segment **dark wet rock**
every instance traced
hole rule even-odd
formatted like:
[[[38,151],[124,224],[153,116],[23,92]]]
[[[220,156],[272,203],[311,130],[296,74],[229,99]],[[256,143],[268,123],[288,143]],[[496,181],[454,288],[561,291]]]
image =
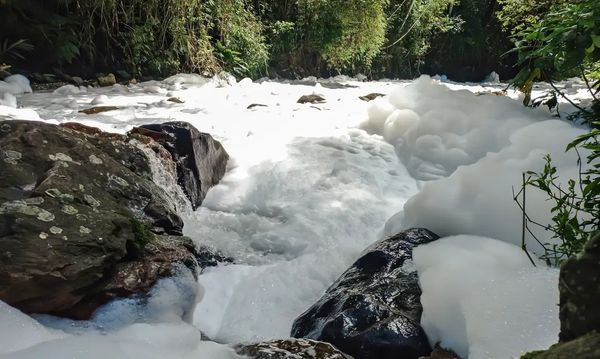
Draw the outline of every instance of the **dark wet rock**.
[[[208,134],[199,131],[189,123],[183,122],[169,122],[161,124],[153,124],[141,126],[141,130],[135,129],[134,132],[147,130],[151,131],[153,138],[163,145],[171,154],[177,166],[178,182],[191,202],[193,209],[197,209],[201,204],[210,188],[218,183],[224,175],[229,157],[222,145]]]
[[[326,100],[323,96],[316,94],[312,94],[310,95],[304,95],[299,98],[297,102],[298,103],[304,104],[308,103],[315,104],[322,103],[326,102]]]
[[[329,288],[320,300],[294,322],[291,335],[298,338],[308,338],[331,343],[344,352],[357,358],[366,359],[381,359],[394,358],[413,359],[431,354],[431,350],[427,337],[419,324],[422,311],[420,300],[421,291],[419,286],[417,273],[412,269],[412,250],[416,246],[434,241],[439,237],[426,229],[410,229],[373,245]]]
[[[591,332],[577,339],[570,341],[557,344],[545,351],[530,352],[522,356],[521,359],[596,359],[600,358],[600,333],[596,332]]]
[[[240,346],[236,348],[238,354],[246,356],[252,359],[352,359],[352,357],[343,353],[330,344],[306,339],[288,339],[286,340],[275,340],[253,344]]]
[[[582,254],[578,257],[569,258],[561,267],[559,282],[560,300],[560,316],[561,324],[560,341],[567,341],[572,340],[593,331],[600,331],[600,233],[588,242]]]
[[[125,136],[104,134],[85,126],[59,127],[38,122],[16,121],[0,121],[0,236],[0,299],[27,313],[48,313],[80,319],[87,319],[97,306],[115,297],[146,292],[157,279],[169,275],[171,266],[181,264],[196,268],[193,246],[186,237],[172,237],[181,234],[183,224],[166,193],[153,182],[147,157],[141,149],[131,144]]]
[[[369,94],[364,96],[360,96],[359,99],[368,102],[375,100],[376,98],[385,96],[385,94],[377,93],[371,93]]]
[[[214,267],[224,263],[231,264],[235,263],[235,259],[231,257],[226,256],[222,253],[212,248],[205,246],[200,246],[195,248],[194,254],[197,261],[201,269],[209,267]]]

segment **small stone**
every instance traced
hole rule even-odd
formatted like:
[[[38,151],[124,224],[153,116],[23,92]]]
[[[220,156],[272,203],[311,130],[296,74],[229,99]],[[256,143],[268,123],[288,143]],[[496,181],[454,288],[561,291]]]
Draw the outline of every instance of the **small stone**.
[[[91,233],[91,230],[88,228],[84,226],[80,226],[79,228],[79,232],[83,234],[87,234]]]
[[[315,94],[310,94],[312,95],[305,95],[299,98],[297,102],[302,104],[309,103],[313,104],[326,102],[326,100],[323,96]]]
[[[55,226],[52,226],[49,230],[51,234],[57,235],[61,234],[63,231],[64,230],[60,228]]]
[[[50,197],[55,198],[59,197],[61,194],[60,190],[59,190],[56,188],[51,188],[47,190],[44,193]]]
[[[67,242],[68,238],[67,236],[63,236],[62,238],[65,242],[66,240]]]
[[[73,195],[65,193],[59,196],[61,202],[64,203],[70,203],[74,202],[75,199]]]
[[[39,212],[37,216],[37,219],[44,222],[50,222],[54,220],[55,218],[55,216],[51,213],[43,209],[39,209]]]
[[[98,157],[92,154],[92,155],[89,156],[89,161],[93,164],[98,165],[103,164],[103,160]]]
[[[42,232],[39,234],[39,238],[45,240],[48,238],[48,234],[44,232]]]
[[[44,203],[44,198],[42,197],[32,197],[34,198],[30,198],[23,200],[29,205],[40,205]]]
[[[92,196],[87,194],[85,194],[84,197],[84,201],[89,205],[94,208],[98,207],[102,204]]]
[[[125,187],[129,186],[129,183],[127,181],[120,177],[115,175],[109,174],[109,181],[110,181],[114,182],[123,187]]]
[[[53,155],[51,153],[49,156],[50,160],[55,161],[73,162],[73,159],[69,156],[63,153],[57,153]]]
[[[70,205],[66,205],[62,207],[62,212],[63,212],[70,215],[74,215],[78,213],[78,210],[74,207]]]

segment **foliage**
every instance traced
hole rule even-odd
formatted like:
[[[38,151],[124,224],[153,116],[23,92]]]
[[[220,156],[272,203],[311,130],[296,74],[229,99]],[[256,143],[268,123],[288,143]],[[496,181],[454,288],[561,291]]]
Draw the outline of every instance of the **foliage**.
[[[250,7],[242,0],[221,0],[214,2],[212,8],[214,21],[218,30],[218,40],[215,45],[222,67],[230,71],[237,76],[255,76],[265,72],[269,56],[267,47],[263,33],[263,26]]]
[[[434,35],[446,33],[453,34],[461,30],[462,18],[450,15],[452,7],[460,1],[456,0],[437,0],[429,1],[409,0],[391,0],[386,11],[388,24],[386,42],[377,61],[378,68],[375,70],[385,76],[392,77],[402,76],[407,77],[413,76],[418,73],[425,57],[429,52]]]
[[[492,71],[499,73],[502,78],[511,77],[514,73],[512,66],[515,60],[514,56],[505,57],[501,56],[514,46],[509,38],[509,34],[503,31],[496,14],[500,7],[496,0],[460,0],[452,9],[451,16],[460,19],[461,27],[446,33],[437,32],[431,41],[434,45],[425,60],[426,64],[424,69],[431,73],[443,73],[456,80],[480,81]]]
[[[512,83],[526,93],[525,104],[530,104],[533,82],[540,79],[548,81],[554,88],[556,96],[561,96],[580,110],[570,117],[584,119],[590,127],[590,132],[578,138],[567,147],[567,151],[576,151],[578,156],[579,176],[575,179],[562,180],[548,155],[546,159],[546,164],[541,172],[527,172],[521,193],[525,193],[528,186],[541,190],[552,203],[552,224],[537,223],[527,215],[524,200],[521,207],[524,212],[524,230],[529,230],[528,225],[537,225],[549,231],[554,239],[558,239],[558,244],[541,243],[546,251],[542,257],[552,264],[558,264],[569,257],[580,253],[588,240],[600,231],[600,145],[598,141],[600,136],[600,100],[598,96],[600,81],[593,82],[588,79],[588,75],[595,76],[600,58],[600,3],[594,0],[580,0],[582,1],[564,3],[558,1],[544,4],[551,7],[544,17],[531,17],[532,23],[515,33],[516,49],[522,69]],[[572,101],[553,85],[553,81],[575,75],[580,76],[585,80],[593,100],[591,106],[585,107]],[[582,152],[587,154],[584,162],[580,156]]]
[[[150,229],[148,225],[136,219],[132,218],[130,221],[131,229],[134,236],[135,244],[140,248],[144,248],[148,244],[155,240],[155,236]]]
[[[25,52],[29,52],[33,50],[33,45],[29,44],[26,39],[21,39],[14,42],[10,42],[7,38],[0,42],[0,63],[8,62],[12,60],[24,60]]]
[[[504,30],[512,34],[516,34],[524,30],[531,25],[539,23],[552,8],[569,2],[569,0],[497,0],[501,6],[500,10],[496,14]]]
[[[527,172],[527,176],[522,191],[528,186],[541,190],[553,204],[551,211],[552,215],[552,223],[547,225],[536,222],[527,216],[527,221],[524,225],[527,230],[530,224],[539,226],[551,232],[554,239],[558,239],[558,244],[542,243],[545,251],[541,258],[552,264],[558,264],[572,256],[576,255],[582,251],[587,241],[600,232],[600,164],[598,160],[600,156],[600,122],[596,122],[596,127],[591,132],[581,136],[567,146],[567,150],[577,151],[580,167],[579,178],[567,180],[566,186],[560,186],[560,179],[556,168],[552,163],[550,156],[546,156],[546,163],[542,171],[538,173],[531,171]],[[581,149],[589,152],[583,165],[579,155]]]
[[[552,7],[550,12],[541,20],[532,24],[523,30],[515,34],[516,47],[519,57],[518,64],[522,69],[512,82],[527,95],[524,102],[528,104],[531,100],[530,96],[533,82],[539,80],[549,81],[551,84],[556,80],[574,76],[585,76],[587,72],[595,68],[600,60],[600,2],[593,0],[583,0],[576,2],[571,2]],[[590,84],[590,90],[597,94],[598,83]]]

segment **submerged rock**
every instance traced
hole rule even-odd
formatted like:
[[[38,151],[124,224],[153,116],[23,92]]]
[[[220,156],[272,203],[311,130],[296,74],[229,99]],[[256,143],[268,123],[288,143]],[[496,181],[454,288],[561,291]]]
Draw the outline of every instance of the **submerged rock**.
[[[229,156],[221,144],[208,134],[199,131],[189,123],[183,122],[168,122],[166,123],[145,125],[131,131],[152,137],[163,145],[171,154],[177,166],[178,182],[191,202],[193,209],[197,209],[201,204],[210,188],[218,183],[224,177]]]
[[[298,338],[308,338],[331,343],[344,352],[361,359],[384,359],[391,358],[415,359],[431,354],[431,349],[425,333],[419,324],[422,311],[420,300],[421,291],[418,282],[418,277],[411,265],[413,247],[435,241],[439,237],[426,229],[410,229],[373,245],[329,288],[320,300],[294,322],[291,335]]]
[[[309,95],[304,95],[299,98],[297,102],[297,103],[304,104],[309,103],[314,104],[318,104],[326,102],[326,100],[323,96],[316,94],[311,94]]]
[[[362,100],[368,102],[372,101],[379,97],[384,97],[385,95],[386,94],[376,93],[370,93],[370,94],[358,97]]]
[[[192,242],[181,235],[183,223],[171,205],[167,194],[153,182],[148,159],[142,150],[128,142],[126,136],[106,135],[82,125],[82,131],[37,122],[17,121],[0,121],[0,159],[0,218],[0,299],[27,313],[47,313],[81,319],[87,319],[96,307],[115,297],[145,292],[160,278],[169,275],[173,264],[183,264],[195,270],[196,263]]]
[[[306,339],[289,339],[285,340],[275,340],[253,344],[240,346],[237,349],[238,354],[246,356],[252,359],[352,359],[352,357],[345,354],[335,348],[332,344]]]

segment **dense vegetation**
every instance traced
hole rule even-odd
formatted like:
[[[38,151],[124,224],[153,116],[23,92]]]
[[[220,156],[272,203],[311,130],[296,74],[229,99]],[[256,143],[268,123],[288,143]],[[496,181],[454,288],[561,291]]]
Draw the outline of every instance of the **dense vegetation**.
[[[269,76],[300,77],[310,75],[321,76],[362,73],[372,77],[413,77],[422,72],[445,73],[458,80],[481,80],[487,73],[496,70],[505,78],[515,75],[516,55],[503,55],[513,47],[510,36],[524,24],[529,24],[543,17],[553,5],[566,0],[521,1],[513,0],[285,0],[171,0],[0,0],[0,63],[7,63],[22,71],[89,76],[104,71],[119,72],[122,76],[150,77],[165,76],[179,71],[214,72],[226,70],[238,76]]]
[[[542,170],[529,172],[524,179],[522,194],[531,186],[544,192],[552,204],[552,224],[538,223],[525,212],[524,201],[520,203],[525,213],[524,230],[532,226],[540,226],[550,231],[559,244],[540,243],[546,248],[543,256],[548,262],[556,264],[580,253],[588,241],[600,232],[600,77],[598,73],[600,61],[600,3],[596,0],[526,2],[520,5],[517,1],[507,0],[508,9],[521,15],[526,21],[519,25],[509,16],[504,17],[504,25],[512,27],[521,70],[512,82],[525,93],[525,104],[530,104],[533,82],[542,80],[550,83],[554,89],[549,101],[551,107],[555,106],[557,97],[563,97],[579,110],[570,115],[570,119],[581,121],[590,131],[576,139],[567,147],[566,151],[575,151],[578,157],[579,173],[577,178],[561,178],[550,157],[546,157],[546,164]],[[570,101],[553,83],[568,77],[581,77],[585,82],[592,101],[587,105]],[[545,13],[543,18],[539,16],[541,7]]]

